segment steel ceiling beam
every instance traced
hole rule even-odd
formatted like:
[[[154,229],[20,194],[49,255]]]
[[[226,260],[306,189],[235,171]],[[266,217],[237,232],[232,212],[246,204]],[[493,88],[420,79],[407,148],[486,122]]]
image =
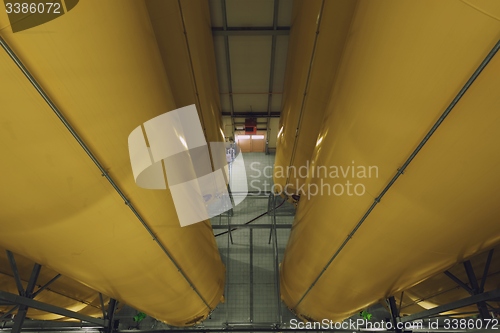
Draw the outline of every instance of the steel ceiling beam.
[[[41,287],[35,292],[31,294],[31,298],[35,298],[39,294],[46,289],[59,278],[61,277],[61,274],[58,274],[55,276],[48,282]],[[18,307],[19,309],[19,305],[15,305],[15,306],[1,316],[0,317],[0,322],[3,321],[7,320],[10,314],[14,312]],[[7,302],[13,305],[16,303],[11,302]],[[26,326],[24,322],[23,324],[23,328]],[[34,321],[29,321],[32,322]]]
[[[235,126],[233,118],[234,110],[234,102],[232,92],[233,94],[232,87],[232,78],[230,62],[229,39],[228,35],[224,35],[224,48],[226,63],[227,80],[229,97],[230,111],[229,115],[231,116],[232,125],[233,131]],[[224,33],[228,31],[227,21],[227,17],[226,0],[222,0],[221,3],[223,26],[222,30]]]
[[[231,93],[227,92],[222,92],[219,94],[224,95],[267,95],[272,94],[283,95],[283,92],[235,92]]]
[[[23,306],[16,305],[0,317],[0,322],[6,320],[12,312],[13,313],[16,309],[20,308],[16,316],[15,315],[15,320],[12,326],[12,331],[15,332],[21,327],[18,321],[20,321],[22,316],[25,316],[27,307]],[[43,291],[51,284],[57,280],[60,276],[62,275],[58,274],[48,282],[37,290],[36,292],[32,293],[30,298],[33,298]],[[24,331],[27,322],[23,322],[22,325]],[[10,304],[15,304],[12,302],[7,302]],[[37,269],[37,265],[33,268]],[[31,289],[27,288],[27,292]],[[37,274],[35,270],[34,273],[36,274]],[[34,290],[35,285],[33,285]],[[33,273],[32,275],[33,278]]]
[[[101,332],[102,327],[94,324],[89,323],[75,322],[68,322],[45,320],[30,320],[25,322],[22,332],[31,332],[29,331],[40,332],[44,331],[51,332],[63,332],[67,331],[78,332],[89,332],[95,330],[100,330],[97,332]],[[13,327],[13,323],[5,323],[5,325],[0,326],[0,332],[4,332],[2,331]]]
[[[449,271],[445,271],[444,274],[454,281],[456,283],[470,294],[472,295],[474,294],[472,289],[462,281]]]
[[[487,260],[484,269],[483,274],[480,285],[480,292],[484,292],[484,288],[488,274],[490,266],[494,251],[494,249],[491,249],[488,254]]]
[[[486,301],[498,298],[500,298],[500,288],[492,291],[479,294],[462,299],[458,301],[452,302],[448,304],[443,305],[424,311],[414,314],[406,316],[401,317],[400,320],[402,322],[407,322],[414,321],[419,319],[426,318],[445,312]]]
[[[281,229],[291,229],[292,225],[293,224],[277,224],[275,227],[271,224],[228,224],[230,225],[225,224],[223,225],[212,225],[212,229],[223,229],[225,230],[229,228],[233,228],[237,229],[241,228],[252,229],[270,229],[274,228]],[[281,215],[276,215],[279,216]]]
[[[100,319],[92,317],[49,304],[44,303],[22,296],[17,295],[2,291],[0,291],[0,299],[12,302],[20,305],[21,306],[25,306],[47,312],[52,313],[58,314],[63,316],[80,320],[86,322],[95,324],[103,327],[107,327],[108,321],[106,320]]]
[[[277,225],[278,226],[276,219],[276,212],[277,208],[276,203],[277,196],[274,193],[270,195],[270,199],[272,202],[273,211],[272,212],[272,227],[271,232],[273,236],[274,268],[274,275],[275,279],[274,284],[275,282],[276,291],[275,289],[277,299],[276,303],[277,307],[277,320],[279,327],[283,324],[283,316],[281,306],[280,276],[279,246],[278,241]]]
[[[254,320],[254,273],[253,269],[254,263],[253,242],[253,230],[251,227],[249,230],[249,276],[250,280],[249,287],[249,312],[250,322],[252,323]]]
[[[108,306],[107,317],[108,325],[106,329],[106,332],[108,333],[112,333],[114,328],[114,323],[115,319],[114,319],[117,306],[118,302],[114,299],[112,297],[109,301]]]
[[[29,280],[26,288],[24,294],[26,298],[33,299],[33,292],[41,269],[41,265],[35,263]],[[28,305],[21,305],[18,310],[14,320],[14,324],[12,329],[12,333],[20,333],[24,323],[27,313],[28,309]]]
[[[0,322],[7,320],[9,319],[7,319],[19,306],[17,305],[15,306],[0,316]]]
[[[37,263],[35,263],[29,280],[25,291],[25,296],[28,297],[33,297],[33,292],[36,285],[36,282],[38,279],[39,274],[41,269],[41,265]]]
[[[102,293],[99,293],[100,304],[103,317],[104,318],[108,317],[107,316],[106,310],[105,307],[103,298]]]
[[[241,125],[245,125],[245,123],[243,122],[237,122],[236,121],[235,126]],[[257,122],[257,125],[267,125],[267,122]]]
[[[12,252],[7,250],[6,252],[11,267],[18,291],[19,295],[24,295],[24,287],[23,287],[19,273],[15,259],[15,258]]]
[[[290,27],[263,27],[265,28],[257,27],[227,27],[227,23],[225,28],[221,28],[215,27],[212,28],[212,34],[215,36],[226,36],[224,37],[233,36],[285,36],[290,34]]]
[[[479,284],[476,277],[474,270],[470,261],[471,260],[468,260],[463,263],[474,295],[481,294],[482,292],[479,287]],[[477,303],[477,305],[481,318],[484,319],[491,318],[490,314],[489,314],[487,306],[485,302],[483,301],[482,301]]]
[[[389,306],[393,327],[396,327],[395,332],[396,333],[402,333],[402,329],[398,328],[397,329],[400,316],[400,315],[394,296],[392,296],[386,300]]]
[[[318,328],[303,328],[299,329],[295,328],[280,328],[273,325],[269,325],[268,327],[256,326],[252,326],[251,324],[240,328],[231,326],[227,328],[222,329],[200,328],[194,328],[190,329],[188,328],[180,329],[154,330],[138,330],[134,329],[126,330],[117,330],[116,333],[218,333],[222,332],[226,333],[233,332],[249,332],[247,333],[256,332],[301,332],[318,332]],[[351,329],[336,329],[321,329],[320,332],[333,332],[340,333],[342,332],[351,333],[354,331]]]
[[[270,122],[271,116],[270,118],[272,103],[272,94],[274,83],[275,59],[277,38],[275,34],[273,34],[272,37],[271,51],[270,68],[269,85],[268,90],[269,90],[267,111],[268,113],[267,122],[266,126],[268,138],[269,138],[270,134]],[[274,0],[274,6],[273,29],[274,32],[278,31],[277,29],[279,10],[279,0]],[[268,140],[267,138],[265,145],[265,153],[267,154],[269,153],[268,148]]]
[[[44,285],[37,290],[37,291],[33,293],[33,298],[34,298],[40,293],[47,288],[58,279],[61,277],[61,274],[58,274],[55,276],[49,281]]]
[[[222,116],[230,116],[233,118],[269,118],[267,117],[274,118],[279,118],[280,116],[280,112],[271,112],[270,114],[266,112],[260,112],[244,113],[222,112]]]
[[[14,318],[14,324],[12,328],[11,333],[20,333],[23,325],[24,321],[26,318],[28,307],[24,305],[20,306]]]

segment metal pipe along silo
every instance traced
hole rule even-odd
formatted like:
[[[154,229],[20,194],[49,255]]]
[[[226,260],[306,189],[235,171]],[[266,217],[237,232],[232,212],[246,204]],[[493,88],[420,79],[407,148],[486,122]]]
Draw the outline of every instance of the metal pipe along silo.
[[[285,81],[282,112],[280,120],[275,161],[274,183],[277,191],[286,192],[287,196],[300,194],[303,185],[306,179],[304,171],[310,161],[313,150],[318,138],[326,103],[328,102],[333,84],[335,80],[355,7],[357,2],[348,0],[333,1],[314,0],[310,1],[295,1],[294,3]]]

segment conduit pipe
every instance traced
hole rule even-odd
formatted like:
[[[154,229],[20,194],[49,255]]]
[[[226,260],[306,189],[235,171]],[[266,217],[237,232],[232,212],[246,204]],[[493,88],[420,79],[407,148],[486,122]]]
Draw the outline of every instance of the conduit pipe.
[[[190,72],[192,77],[194,94],[196,99],[196,104],[200,109],[199,114],[205,136],[207,140],[210,139],[214,141],[206,141],[208,142],[224,142],[224,135],[218,135],[223,133],[221,113],[219,102],[215,102],[216,105],[215,110],[201,101],[199,88],[198,85],[200,84],[204,86],[210,85],[209,81],[201,77],[201,73],[197,73],[193,60],[193,55],[191,49],[187,27],[182,5],[183,1],[179,0],[177,1],[182,23],[182,28],[185,39],[185,43],[189,59]],[[222,153],[217,156],[213,156],[213,152],[211,149],[209,152],[212,162],[212,166],[219,165],[226,165],[227,163],[225,156]],[[208,45],[204,44],[206,54],[216,54],[212,47],[213,42],[212,39],[208,37],[208,41],[212,41],[212,43]],[[195,25],[192,29],[198,29],[197,34],[209,32],[209,27],[203,25],[201,29]],[[212,68],[210,79],[214,80],[215,78],[213,69]],[[212,113],[211,119],[205,119],[204,113],[208,115]],[[187,7],[186,11],[192,10],[184,0],[184,6]],[[208,100],[213,100],[213,99],[203,94],[201,95]],[[208,133],[206,127],[207,123],[210,123]],[[214,163],[214,159],[218,159],[218,161]],[[210,108],[210,110],[205,110],[205,108]],[[217,89],[212,86],[211,89]],[[215,99],[218,100],[218,95]]]
[[[317,48],[317,44],[320,31],[320,28],[323,16],[324,8],[325,4],[325,0],[322,0],[318,15],[316,21],[316,26],[317,26],[314,38],[312,49],[311,58],[308,67],[304,90],[298,118],[297,126],[295,132],[295,136],[293,144],[293,148],[291,153],[290,162],[287,164],[292,167],[295,156],[297,148],[297,144],[299,133],[304,115],[304,111],[307,93],[309,89],[310,80],[314,61]],[[287,172],[286,176],[286,180],[285,184],[290,184],[290,176]]]
[[[188,54],[190,71],[193,83],[194,89],[194,93],[196,97],[196,103],[201,109],[201,103],[197,85],[195,73],[193,65],[193,61],[189,42],[186,28],[186,24],[182,9],[181,0],[178,0],[177,2],[180,15],[182,23],[182,28],[184,35],[186,48]],[[199,113],[200,118],[205,135],[206,137],[206,130],[205,123],[202,110],[200,110]]]

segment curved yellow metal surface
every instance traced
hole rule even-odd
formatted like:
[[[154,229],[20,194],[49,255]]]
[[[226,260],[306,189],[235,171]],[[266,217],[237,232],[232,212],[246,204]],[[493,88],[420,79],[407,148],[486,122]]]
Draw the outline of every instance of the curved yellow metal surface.
[[[207,142],[219,142],[224,141],[220,102],[217,77],[215,55],[211,27],[209,3],[203,0],[183,0],[179,1],[149,0],[146,3],[160,51],[165,69],[169,75],[171,89],[176,105],[180,107],[196,104],[199,111]],[[173,15],[168,13],[177,13]]]
[[[57,280],[52,283],[44,290],[39,293],[34,299],[44,303],[53,305],[98,318],[102,318],[102,313],[99,293],[84,285],[64,276],[60,276]],[[17,288],[11,268],[7,258],[5,249],[0,248],[0,289],[14,294],[18,294]],[[24,288],[25,288],[29,280],[34,263],[33,261],[18,255],[14,254],[17,268]],[[29,308],[27,314],[28,318],[40,320],[55,320],[70,321],[75,319],[65,317],[57,314],[49,313],[35,309]],[[35,291],[55,277],[58,273],[46,267],[41,268],[37,281]],[[13,306],[0,306],[0,313],[4,313],[10,310]],[[106,306],[109,301],[108,297],[103,294],[103,301]]]
[[[317,141],[325,109],[325,105],[328,101],[342,55],[343,48],[357,1],[346,0],[336,1],[310,0],[298,0],[294,2],[283,99],[283,105],[280,121],[274,172],[274,183],[277,190],[288,195],[303,193],[303,185],[306,179],[304,171],[310,161],[312,153]],[[318,29],[320,32],[316,40],[315,36]]]
[[[327,176],[309,173],[305,189],[319,189],[319,194],[302,196],[281,267],[281,290],[284,303],[302,318],[318,320],[325,318],[340,320],[382,299],[405,289],[455,264],[500,242],[500,229],[498,209],[500,175],[496,170],[500,162],[499,146],[500,102],[500,55],[494,58],[404,172],[362,223],[358,225],[374,202],[492,48],[500,37],[499,1],[455,1],[360,1],[356,8],[348,39],[311,163],[328,168]]]
[[[188,105],[196,104],[207,142],[224,142],[224,138],[217,78],[215,54],[211,28],[209,2],[201,0],[183,0],[179,1],[147,0],[146,3],[164,67],[169,76],[171,90],[177,107],[183,107]],[[225,154],[221,155],[212,158],[218,158],[221,165],[226,163]],[[168,13],[177,13],[177,15],[172,15]]]
[[[225,271],[208,221],[183,228],[179,224],[169,191],[145,190],[135,185],[128,156],[127,137],[134,128],[146,121],[178,106],[172,89],[178,77],[166,72],[146,4],[142,1],[109,1],[87,0],[59,18],[34,28],[12,34],[4,11],[0,13],[0,33],[49,95],[153,231],[156,239],[166,248],[198,293],[194,290],[124,202],[6,53],[0,52],[0,87],[2,160],[0,172],[5,179],[0,193],[2,229],[0,244],[9,249],[167,323],[178,326],[190,325],[204,319],[222,298]],[[207,16],[200,11],[185,11],[184,16],[201,15],[188,18],[192,25],[207,26],[197,20]],[[179,8],[165,13],[165,20],[174,19],[182,14]],[[210,140],[220,134],[212,133],[214,126],[205,124]],[[211,113],[202,109],[204,120],[211,117]],[[185,66],[188,59],[178,59],[180,65]]]
[[[402,292],[401,315],[413,314],[441,305],[448,304],[455,301],[469,297],[469,293],[443,273],[440,273]],[[500,288],[500,254],[499,256],[500,247],[496,246],[485,281],[484,292],[495,290]],[[489,251],[487,251],[470,258],[471,265],[480,284],[488,256]],[[466,272],[463,263],[460,263],[447,270],[462,281],[470,286]],[[473,305],[443,313],[454,316],[463,314],[469,316],[479,312],[476,305]],[[489,304],[495,308],[500,307],[500,302],[489,301]],[[401,299],[401,295],[396,295],[397,298]]]

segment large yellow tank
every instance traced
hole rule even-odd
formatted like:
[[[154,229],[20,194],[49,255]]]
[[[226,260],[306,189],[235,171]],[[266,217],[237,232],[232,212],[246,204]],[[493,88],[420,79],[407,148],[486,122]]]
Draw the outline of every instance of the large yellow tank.
[[[77,142],[4,50],[0,50],[1,124],[0,138],[2,158],[0,173],[4,178],[0,194],[2,231],[0,245],[163,321],[176,326],[190,325],[204,319],[222,299],[225,273],[209,222],[202,222],[181,229],[169,191],[147,190],[137,187],[134,181],[128,155],[127,138],[132,130],[151,118],[178,107],[174,90],[178,77],[165,70],[163,58],[149,14],[154,5],[147,7],[144,1],[112,1],[84,0],[62,17],[23,32],[12,33],[5,12],[0,12],[0,35],[14,51],[64,115],[149,228],[150,233]],[[180,1],[187,31],[205,31],[203,36],[209,36],[210,27],[206,2]],[[207,108],[205,104],[215,105],[219,102],[202,102],[201,112],[209,141],[223,141],[218,127],[216,110]],[[164,22],[180,22],[181,10],[179,6],[163,13]],[[200,77],[199,68],[194,67],[199,91],[212,84],[214,77]],[[207,60],[203,50],[206,42],[192,55],[194,63]],[[190,66],[188,58],[177,57],[179,66]],[[169,32],[184,37],[182,25]],[[207,99],[217,97],[212,93]]]
[[[182,107],[193,104],[197,106],[207,142],[223,142],[224,138],[216,68],[215,54],[211,26],[209,3],[203,0],[180,0],[182,10],[180,14],[178,1],[146,0],[146,3],[164,66],[169,78],[171,91],[177,107]],[[211,157],[218,159],[219,164],[226,164],[225,154]]]
[[[337,72],[352,17],[357,1],[345,0],[334,1],[312,0],[295,0],[293,6],[292,19],[283,100],[283,105],[280,120],[274,171],[274,183],[277,191],[287,195],[300,194],[307,175],[306,169],[311,158],[312,152],[317,141],[324,113]]]
[[[322,168],[320,177],[310,169],[306,186],[308,194],[301,197],[290,237],[281,266],[281,291],[285,304],[302,318],[310,320],[343,319],[379,300],[395,294],[500,242],[500,228],[498,207],[500,174],[496,171],[499,164],[500,126],[500,55],[493,59],[404,172],[387,192],[383,191],[500,38],[500,1],[362,1],[358,2],[338,73],[327,108],[311,164],[327,167],[327,176]],[[380,203],[374,200],[384,194]]]

